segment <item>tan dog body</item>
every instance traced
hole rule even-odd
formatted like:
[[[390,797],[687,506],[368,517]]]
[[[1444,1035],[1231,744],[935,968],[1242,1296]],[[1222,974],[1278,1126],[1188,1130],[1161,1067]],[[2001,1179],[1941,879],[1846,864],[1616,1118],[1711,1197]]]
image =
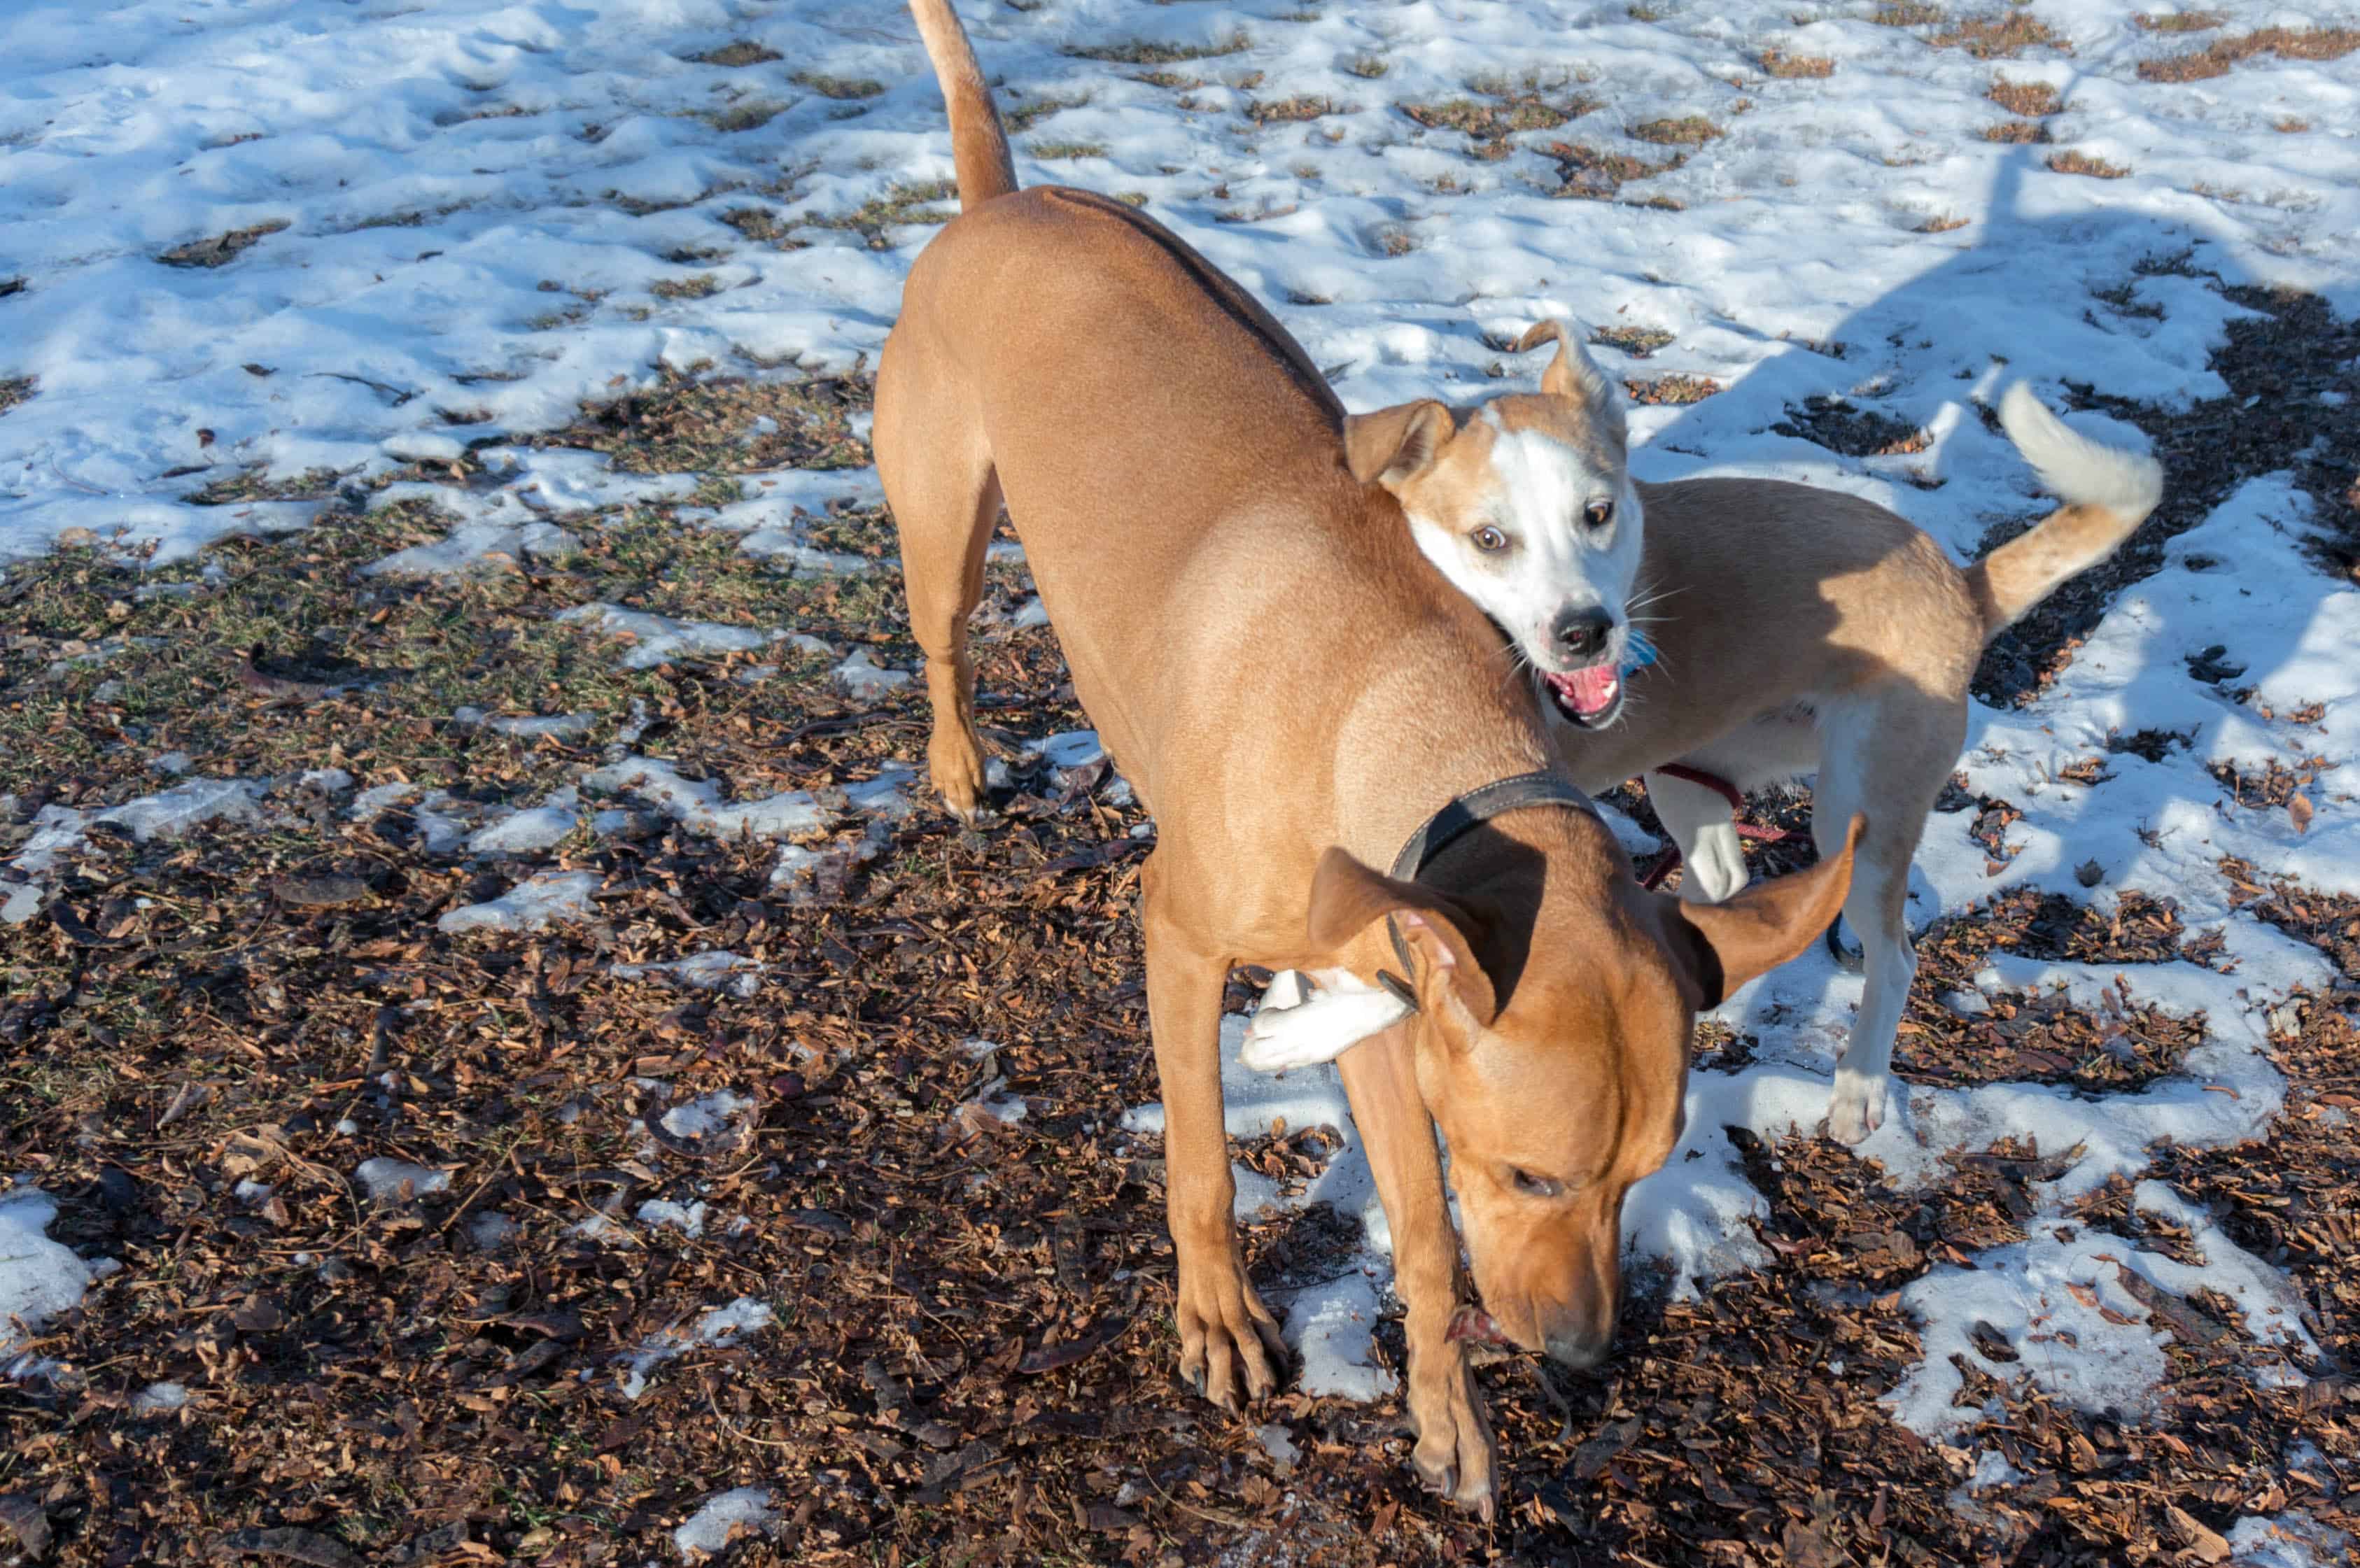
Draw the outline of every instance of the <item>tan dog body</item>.
[[[1622,1193],[1666,1156],[1676,1138],[1694,1008],[1806,945],[1841,903],[1849,855],[1710,909],[1641,892],[1606,828],[1587,811],[1541,804],[1510,811],[1454,843],[1407,883],[1375,873],[1437,808],[1477,787],[1556,764],[1533,693],[1491,622],[1426,563],[1395,499],[1370,473],[1422,470],[1439,437],[1424,413],[1396,416],[1393,448],[1347,420],[1302,353],[1249,299],[1163,229],[1121,205],[1065,189],[1014,192],[999,125],[946,0],[912,3],[951,107],[964,212],[918,258],[879,368],[873,445],[901,536],[912,633],[923,649],[935,724],[928,760],[948,803],[972,817],[984,778],[964,635],[1003,495],[1086,707],[1111,755],[1156,814],[1159,842],[1142,872],[1151,1026],[1165,1104],[1168,1196],[1183,1370],[1222,1404],[1274,1388],[1275,1326],[1247,1283],[1236,1247],[1218,1052],[1225,977],[1240,964],[1323,972],[1364,992],[1398,962],[1385,932],[1389,916],[1404,931],[1420,1011],[1400,1026],[1332,1040],[1391,1222],[1411,1354],[1408,1391],[1423,1474],[1487,1511],[1493,1493],[1490,1435],[1459,1349],[1448,1342],[1459,1274],[1429,1114],[1448,1136],[1479,1285],[1493,1321],[1516,1342],[1583,1365],[1603,1353],[1614,1325]],[[1395,461],[1422,430],[1429,450]]]
[[[1655,614],[1644,624],[1658,659],[1629,675],[1620,720],[1594,730],[1551,719],[1577,783],[1600,791],[1644,773],[1651,801],[1685,858],[1684,899],[1716,902],[1745,887],[1746,872],[1728,801],[1711,789],[1652,770],[1674,762],[1717,776],[1743,790],[1813,777],[1814,834],[1830,853],[1856,812],[1868,815],[1844,914],[1862,944],[1866,989],[1830,1102],[1830,1136],[1856,1144],[1882,1123],[1887,1107],[1890,1051],[1916,967],[1906,919],[1908,870],[1927,817],[1955,766],[1967,729],[1970,682],[1986,641],[2067,579],[2110,555],[2160,498],[2160,473],[2150,461],[2092,442],[2064,427],[2019,386],[2003,401],[2003,425],[2067,506],[1964,570],[1922,532],[1885,507],[1844,494],[1779,482],[1723,478],[1637,486],[1649,519],[1643,574]]]

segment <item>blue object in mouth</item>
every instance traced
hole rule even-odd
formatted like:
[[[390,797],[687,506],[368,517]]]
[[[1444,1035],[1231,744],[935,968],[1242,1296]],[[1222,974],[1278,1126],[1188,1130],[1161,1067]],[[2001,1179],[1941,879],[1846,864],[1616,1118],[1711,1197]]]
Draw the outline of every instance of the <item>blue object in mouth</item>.
[[[1627,637],[1623,669],[1625,673],[1651,665],[1656,661],[1657,654],[1651,642],[1644,632],[1633,626]]]

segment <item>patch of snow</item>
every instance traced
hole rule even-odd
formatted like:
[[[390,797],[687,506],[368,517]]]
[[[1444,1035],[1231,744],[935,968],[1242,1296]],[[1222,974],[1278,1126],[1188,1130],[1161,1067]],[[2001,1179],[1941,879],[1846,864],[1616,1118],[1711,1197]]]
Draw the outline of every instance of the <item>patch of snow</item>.
[[[1081,730],[1053,735],[1041,740],[1027,743],[1023,749],[1029,755],[1040,757],[1051,768],[1061,770],[1087,767],[1104,758],[1106,755],[1096,730]]]
[[[741,1534],[763,1535],[773,1532],[780,1523],[770,1487],[744,1486],[713,1496],[672,1532],[675,1545],[685,1561],[694,1563],[722,1552]]]
[[[135,1394],[129,1403],[130,1413],[136,1417],[149,1417],[175,1412],[185,1407],[189,1399],[189,1390],[179,1382],[162,1381],[148,1385]]]
[[[700,833],[729,840],[747,834],[769,839],[823,826],[829,818],[808,791],[790,791],[752,802],[724,804],[718,782],[686,780],[670,763],[647,757],[629,757],[585,775],[582,787],[597,793],[630,793],[647,800],[664,814]]]
[[[169,777],[175,777],[188,773],[193,766],[193,760],[185,750],[173,750],[158,756],[148,762],[148,770]]]
[[[582,544],[576,536],[548,522],[531,521],[518,527],[488,522],[460,525],[442,540],[399,550],[360,569],[366,575],[421,578],[512,571],[522,563],[556,564],[579,554]]]
[[[541,853],[563,842],[579,826],[581,805],[578,789],[568,785],[552,793],[538,806],[508,811],[472,833],[465,842],[469,853],[478,855],[526,855]]]
[[[661,1118],[663,1128],[676,1138],[692,1143],[731,1130],[743,1118],[757,1108],[753,1101],[728,1089],[712,1092],[665,1112]]]
[[[612,972],[617,978],[634,981],[660,978],[694,989],[723,992],[743,999],[758,994],[766,965],[725,950],[702,952],[673,960],[615,965]]]
[[[1256,1431],[1256,1436],[1265,1452],[1273,1461],[1282,1475],[1290,1470],[1300,1459],[1301,1452],[1290,1429],[1280,1423],[1273,1422],[1261,1425]]]
[[[691,1239],[702,1237],[708,1206],[703,1202],[694,1202],[685,1205],[665,1200],[651,1200],[640,1204],[636,1215],[642,1225],[668,1225]]]
[[[537,931],[561,921],[586,921],[595,917],[592,899],[604,882],[599,874],[585,870],[540,873],[497,898],[446,912],[438,920],[438,928],[449,935],[481,930],[513,931]]]
[[[468,1236],[477,1249],[487,1252],[497,1250],[521,1233],[522,1226],[510,1216],[497,1211],[482,1211],[470,1217],[468,1224]]]
[[[466,726],[487,728],[498,734],[527,740],[549,739],[569,741],[585,737],[597,725],[597,714],[585,713],[536,716],[487,714],[480,709],[466,705],[453,713],[453,722]]]
[[[2250,1516],[2238,1519],[2226,1534],[2234,1563],[2248,1568],[2326,1568],[2329,1564],[2352,1562],[2353,1537],[2301,1514],[2289,1512],[2272,1517]]]
[[[832,670],[829,676],[849,695],[858,700],[872,700],[908,684],[913,678],[911,672],[877,665],[867,648],[859,648]]]
[[[372,1202],[401,1201],[406,1187],[410,1197],[422,1197],[448,1191],[452,1181],[448,1171],[424,1167],[387,1157],[376,1157],[363,1162],[355,1172]]]
[[[16,1356],[25,1341],[15,1336],[15,1325],[21,1323],[28,1334],[36,1334],[53,1318],[78,1306],[96,1272],[70,1248],[46,1236],[58,1213],[56,1201],[21,1178],[0,1192],[0,1361]],[[10,1376],[21,1376],[38,1367],[10,1368]]]
[[[631,639],[633,646],[620,661],[625,669],[647,670],[677,659],[715,656],[761,649],[773,640],[771,635],[749,628],[687,620],[595,602],[560,613],[555,618],[563,623],[593,625],[609,636]]]
[[[747,1335],[769,1326],[774,1315],[768,1304],[742,1296],[726,1305],[705,1312],[693,1325],[660,1332],[622,1359],[627,1371],[621,1387],[626,1398],[635,1400],[645,1392],[649,1375],[666,1363],[698,1346],[729,1347]]]

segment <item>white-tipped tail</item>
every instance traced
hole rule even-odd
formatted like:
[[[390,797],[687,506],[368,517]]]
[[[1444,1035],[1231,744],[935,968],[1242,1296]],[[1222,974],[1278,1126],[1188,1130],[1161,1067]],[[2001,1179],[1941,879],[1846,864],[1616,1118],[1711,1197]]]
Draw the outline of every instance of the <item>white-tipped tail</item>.
[[[2027,383],[2018,381],[2008,387],[2000,403],[1999,419],[2005,434],[2051,493],[2069,505],[2101,507],[2118,516],[2127,531],[2154,509],[2161,496],[2163,477],[2160,466],[2148,456],[2096,441],[2073,430],[2035,397]]]
[[[2163,471],[2152,458],[2089,439],[2066,426],[2020,382],[2010,387],[2000,403],[1999,420],[2013,443],[2063,506],[2031,529],[1995,549],[1964,573],[1984,623],[1986,639],[2023,615],[2065,581],[2105,560],[2157,506],[2162,495]]]

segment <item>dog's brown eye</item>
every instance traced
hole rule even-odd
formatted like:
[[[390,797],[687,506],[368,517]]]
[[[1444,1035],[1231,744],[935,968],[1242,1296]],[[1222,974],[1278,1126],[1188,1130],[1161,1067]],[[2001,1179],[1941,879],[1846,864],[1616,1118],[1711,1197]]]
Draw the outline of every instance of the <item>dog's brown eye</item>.
[[[1614,505],[1610,499],[1592,502],[1587,508],[1584,515],[1589,525],[1593,528],[1603,528],[1611,521],[1614,514]]]
[[[1543,1198],[1553,1198],[1560,1194],[1563,1189],[1558,1181],[1515,1168],[1512,1172],[1513,1180],[1518,1191],[1526,1194]]]
[[[1500,529],[1494,527],[1485,526],[1473,531],[1470,538],[1479,550],[1488,552],[1495,552],[1504,549],[1508,543],[1507,536]]]

